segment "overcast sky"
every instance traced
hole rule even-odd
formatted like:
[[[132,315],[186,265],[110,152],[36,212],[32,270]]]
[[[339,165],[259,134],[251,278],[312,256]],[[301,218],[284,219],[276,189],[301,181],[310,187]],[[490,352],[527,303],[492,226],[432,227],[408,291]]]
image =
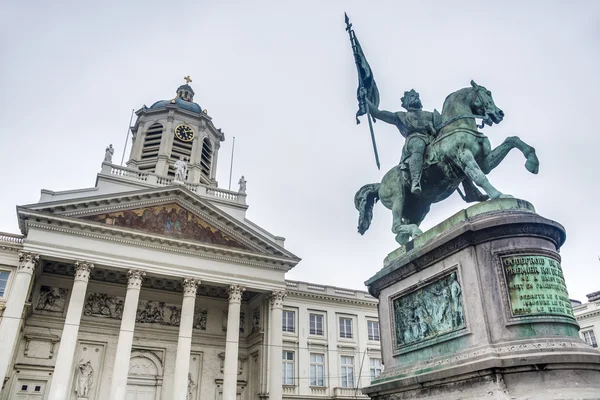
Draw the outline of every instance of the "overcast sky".
[[[171,2],[146,0],[142,2],[9,2],[0,2],[0,144],[1,174],[0,231],[18,232],[15,205],[39,201],[40,189],[63,190],[93,186],[107,145],[112,142],[116,150],[114,160],[120,161],[131,111],[159,100],[172,98],[184,75],[191,74],[196,99],[226,136],[219,159],[218,185],[227,188],[232,137],[236,137],[233,177],[244,174],[248,181],[248,218],[277,235],[287,237],[286,247],[304,259],[287,278],[361,289],[364,281],[381,268],[383,258],[397,247],[391,229],[391,212],[378,203],[372,226],[363,238],[356,233],[357,213],[352,202],[355,192],[366,183],[380,182],[382,175],[399,161],[403,140],[396,128],[377,122],[375,129],[383,169],[379,172],[374,163],[367,124],[354,125],[356,72],[342,14],[347,11],[374,72],[381,94],[381,108],[398,111],[403,90],[419,90],[425,110],[441,109],[444,98],[453,91],[469,85],[471,78],[490,89],[506,116],[500,125],[483,129],[495,146],[508,136],[517,135],[536,148],[541,162],[539,176],[526,172],[522,155],[515,150],[488,178],[501,191],[532,202],[540,215],[560,222],[567,228],[567,241],[561,251],[565,276],[571,297],[585,301],[585,295],[600,289],[598,186],[599,129],[598,124],[600,1],[386,1],[203,1]],[[466,206],[455,193],[450,199],[433,207],[422,228],[428,229]]]

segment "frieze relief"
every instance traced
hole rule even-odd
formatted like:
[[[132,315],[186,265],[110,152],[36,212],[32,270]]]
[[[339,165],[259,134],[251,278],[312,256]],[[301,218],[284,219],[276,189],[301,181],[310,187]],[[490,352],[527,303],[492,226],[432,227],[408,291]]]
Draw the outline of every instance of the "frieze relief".
[[[40,294],[35,308],[36,310],[62,313],[65,309],[67,296],[69,291],[69,289],[51,287],[47,286],[41,286],[40,290]]]
[[[154,323],[171,326],[179,326],[181,318],[181,307],[163,302],[143,300],[139,302],[136,317],[136,323]],[[99,293],[89,293],[84,306],[84,315],[89,316],[116,319],[121,319],[123,311],[124,301],[123,297]],[[202,326],[201,317],[195,325]]]
[[[123,298],[106,294],[98,293],[89,293],[84,306],[84,315],[89,316],[109,318],[117,319],[121,319],[123,311],[124,302]]]
[[[181,308],[173,305],[169,305],[163,302],[149,301],[141,301],[137,314],[136,322],[141,323],[156,323],[164,325],[179,326],[181,318]]]
[[[396,348],[398,349],[459,330],[465,327],[462,290],[456,271],[412,292],[393,300],[393,308],[396,337]]]
[[[163,205],[83,217],[83,219],[104,223],[110,225],[144,231],[178,238],[195,240],[200,242],[243,249],[248,248],[204,221],[189,211],[176,204]]]

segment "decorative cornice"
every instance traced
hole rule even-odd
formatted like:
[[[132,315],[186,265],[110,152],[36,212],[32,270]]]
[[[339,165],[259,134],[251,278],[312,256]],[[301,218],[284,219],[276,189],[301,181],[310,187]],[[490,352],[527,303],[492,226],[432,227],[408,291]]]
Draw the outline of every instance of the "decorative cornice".
[[[271,307],[274,308],[282,308],[283,306],[283,302],[286,296],[287,296],[287,292],[283,290],[279,290],[281,291],[275,291],[271,293],[270,298]]]
[[[240,285],[234,284],[229,287],[229,301],[232,302],[241,302],[242,295],[246,290],[246,288]]]
[[[27,222],[28,226],[52,231],[98,239],[170,252],[178,253],[222,261],[248,265],[256,267],[287,271],[290,269],[285,267],[285,260],[277,259],[278,258],[265,255],[250,253],[245,253],[241,251],[230,250],[226,248],[194,243],[163,237],[157,237],[149,234],[124,232],[133,239],[140,238],[142,240],[131,240],[117,237],[109,234],[115,232],[119,233],[119,231],[101,227],[94,229],[96,224],[93,226],[76,220],[72,225],[76,224],[83,228],[90,229],[92,232],[62,227],[35,222]],[[170,245],[164,245],[154,244],[154,242],[166,243]],[[103,232],[103,234],[93,233],[97,230]],[[34,241],[29,241],[30,244],[39,243]],[[185,249],[193,249],[196,251],[190,250]],[[148,238],[150,243],[147,242]]]
[[[259,232],[240,223],[211,203],[219,199],[208,199],[195,194],[184,188],[165,187],[151,188],[130,192],[109,195],[104,195],[86,199],[69,199],[69,201],[53,202],[42,204],[34,204],[18,207],[22,232],[26,232],[26,227],[23,223],[27,216],[36,217],[41,213],[47,218],[51,215],[55,218],[66,217],[77,217],[104,213],[129,208],[153,205],[160,205],[173,202],[187,209],[225,233],[258,252],[268,253],[282,257],[288,262],[294,265],[300,261],[300,259],[270,239],[266,238]],[[108,229],[106,225],[101,229]],[[65,223],[71,223],[70,219]]]
[[[18,254],[19,258],[19,264],[17,268],[17,272],[24,272],[33,274],[36,267],[39,263],[40,256],[38,254],[27,252],[20,251]]]
[[[75,278],[73,278],[77,281],[81,281],[88,282],[91,273],[94,268],[94,264],[90,262],[84,261],[76,261],[75,264]]]
[[[128,289],[136,289],[140,290],[142,285],[143,280],[146,275],[146,272],[136,269],[131,269],[127,272],[128,282]]]
[[[301,297],[319,300],[333,301],[363,306],[372,307],[377,308],[378,300],[374,298],[373,300],[365,300],[353,298],[346,298],[324,294],[312,293],[291,290],[287,289],[287,297]]]
[[[533,214],[533,218],[528,215],[521,218],[527,222],[504,222],[498,221],[498,224],[481,228],[475,227],[471,230],[462,231],[454,237],[441,240],[437,238],[433,240],[442,243],[431,249],[427,248],[430,244],[426,244],[412,252],[407,244],[407,255],[394,261],[387,267],[383,269],[365,283],[368,287],[370,294],[377,298],[382,289],[419,271],[451,255],[468,247],[493,240],[511,237],[538,237],[550,241],[558,250],[565,240],[565,231],[557,224],[540,216]],[[474,224],[478,221],[470,221],[469,224]],[[511,213],[507,211],[506,215],[510,217]],[[528,222],[527,218],[532,218]]]
[[[197,288],[200,283],[200,280],[193,278],[184,278],[182,283],[183,289],[183,295],[186,296],[196,297]]]

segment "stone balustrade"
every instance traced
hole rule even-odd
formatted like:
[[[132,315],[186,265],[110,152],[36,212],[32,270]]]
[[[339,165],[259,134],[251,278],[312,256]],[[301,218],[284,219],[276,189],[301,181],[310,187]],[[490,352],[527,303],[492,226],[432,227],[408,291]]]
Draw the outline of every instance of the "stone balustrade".
[[[20,235],[2,232],[0,232],[0,242],[6,243],[19,244],[23,244],[23,241],[24,237]]]
[[[349,388],[335,387],[334,390],[334,398],[370,398],[367,396],[362,394],[362,392],[360,388]]]
[[[328,391],[327,387],[310,387],[311,395],[320,396],[327,396],[328,392]]]
[[[291,385],[284,385],[282,389],[282,393],[285,394],[292,394],[292,395],[296,393],[296,387]]]
[[[147,172],[104,162],[102,166],[101,174],[106,175],[115,176],[129,180],[138,181],[159,186],[168,186],[173,185],[174,178],[169,177],[163,177],[151,172]],[[237,192],[208,186],[203,184],[185,183],[185,187],[189,190],[200,195],[204,195],[240,204],[246,204],[246,194],[241,194]]]

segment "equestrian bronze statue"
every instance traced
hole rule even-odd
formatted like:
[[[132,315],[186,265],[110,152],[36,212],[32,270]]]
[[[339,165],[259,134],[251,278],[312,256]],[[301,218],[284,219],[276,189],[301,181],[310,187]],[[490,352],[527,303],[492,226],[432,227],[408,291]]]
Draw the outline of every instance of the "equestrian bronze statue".
[[[352,45],[359,77],[357,123],[359,116],[367,114],[377,163],[378,157],[371,120],[379,120],[394,125],[406,139],[400,163],[386,173],[381,182],[364,185],[355,195],[354,202],[359,214],[358,232],[363,235],[369,228],[373,215],[373,206],[378,200],[393,213],[392,231],[402,246],[423,232],[418,228],[433,204],[444,200],[457,190],[466,202],[482,201],[510,196],[502,193],[490,183],[486,175],[499,165],[509,152],[516,147],[526,158],[525,168],[536,175],[540,164],[534,148],[515,136],[506,138],[502,144],[493,149],[488,138],[479,129],[501,123],[505,114],[494,102],[490,91],[472,81],[470,86],[456,91],[445,98],[441,113],[424,111],[418,94],[413,90],[404,93],[402,104],[406,111],[392,112],[379,109],[379,93],[373,75],[347,17],[346,23]],[[478,119],[482,121],[481,125],[476,124]]]

